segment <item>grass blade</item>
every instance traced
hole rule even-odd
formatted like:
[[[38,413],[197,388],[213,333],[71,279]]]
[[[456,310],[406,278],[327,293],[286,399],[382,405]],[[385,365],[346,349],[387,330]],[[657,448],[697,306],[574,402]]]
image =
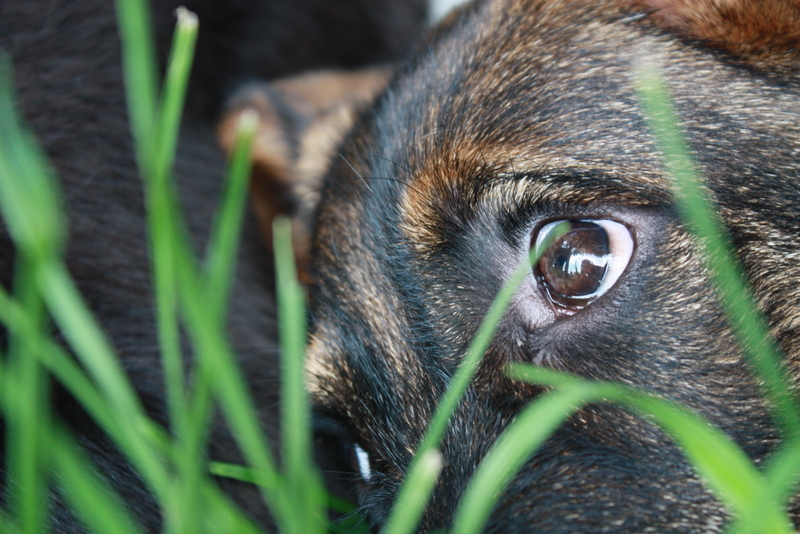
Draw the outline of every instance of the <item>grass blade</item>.
[[[442,457],[437,449],[427,449],[417,458],[413,469],[409,473],[404,481],[402,491],[406,499],[397,503],[391,512],[391,520],[386,526],[385,534],[393,534],[401,532],[414,532],[418,524],[421,514],[428,502],[442,468]],[[402,514],[397,511],[400,506],[408,513]]]
[[[155,129],[151,133],[152,150],[155,156],[151,167],[144,174],[149,181],[152,188],[156,183],[165,185],[173,167],[177,146],[185,98],[198,30],[198,21],[195,14],[182,7],[176,10],[177,23],[159,107],[157,108]]]
[[[238,249],[239,237],[244,217],[251,165],[252,146],[258,127],[258,115],[254,112],[244,112],[240,116],[232,157],[230,159],[225,190],[222,196],[222,205],[213,227],[206,256],[209,307],[213,312],[221,317],[225,316]]]
[[[152,158],[149,165],[142,173],[146,188],[148,226],[152,256],[153,283],[155,290],[156,308],[159,340],[164,368],[170,419],[178,434],[183,434],[185,423],[181,418],[186,411],[184,405],[185,388],[178,319],[178,265],[177,255],[190,253],[179,222],[182,218],[174,185],[170,179],[177,146],[182,112],[197,33],[197,18],[183,8],[177,10],[178,20],[162,95],[161,105],[156,111],[156,127],[147,140],[151,145]]]
[[[6,435],[8,475],[14,482],[15,490],[12,494],[12,506],[24,531],[33,534],[45,531],[45,505],[41,495],[46,493],[45,472],[45,461],[50,442],[50,415],[48,403],[49,389],[45,373],[38,362],[42,348],[42,339],[47,323],[42,302],[36,286],[37,261],[19,255],[15,271],[15,293],[26,313],[31,319],[27,324],[28,328],[16,329],[9,332],[7,373],[5,388],[9,388],[12,383],[20,385],[14,394],[6,396]]]
[[[145,187],[153,285],[155,290],[157,325],[165,380],[166,394],[171,426],[176,437],[175,445],[183,451],[174,457],[180,475],[174,484],[164,515],[168,531],[183,532],[198,531],[200,518],[192,509],[200,500],[202,469],[202,440],[194,439],[195,434],[189,432],[188,412],[184,379],[184,368],[179,326],[179,303],[178,280],[180,276],[180,258],[187,257],[185,264],[194,262],[181,224],[183,220],[174,184],[171,178],[179,134],[183,107],[197,34],[197,18],[183,7],[176,10],[177,22],[154,127],[146,141],[152,143],[148,148],[152,156],[142,173]],[[149,40],[146,35],[139,39]]]
[[[28,257],[31,261],[38,262],[57,254],[63,248],[65,224],[55,181],[50,168],[45,164],[46,158],[33,137],[24,126],[15,109],[10,58],[0,51],[0,206],[7,229],[15,244],[19,255]],[[37,217],[28,216],[35,208]]]
[[[305,294],[297,279],[295,262],[291,242],[291,224],[288,219],[278,218],[273,225],[275,256],[277,297],[279,312],[279,333],[281,348],[282,376],[282,433],[284,476],[288,486],[288,490],[302,519],[295,524],[298,534],[325,532],[325,499],[319,474],[314,467],[312,444],[310,407],[304,383],[304,369],[306,338]]]
[[[121,499],[107,484],[94,473],[94,469],[78,450],[72,439],[67,437],[65,431],[56,432],[58,447],[53,447],[53,460],[63,494],[91,531],[98,533],[137,534],[139,530],[125,507],[120,504]]]
[[[205,313],[205,292],[192,290],[199,284],[186,282],[181,290],[183,308],[189,332],[195,346],[201,370],[211,381],[212,390],[219,402],[234,435],[248,463],[258,478],[258,484],[262,491],[266,501],[279,521],[286,515],[291,516],[291,510],[285,503],[283,479],[278,473],[268,445],[261,430],[253,403],[225,335],[223,326]]]
[[[157,84],[155,47],[153,41],[149,7],[146,0],[116,0],[117,21],[121,38],[123,67],[128,109],[140,173],[151,167],[151,138],[156,120]]]
[[[767,461],[764,472],[769,484],[769,488],[777,502],[788,502],[796,493],[800,480],[797,473],[800,473],[800,444],[797,440],[783,442],[781,448]]]

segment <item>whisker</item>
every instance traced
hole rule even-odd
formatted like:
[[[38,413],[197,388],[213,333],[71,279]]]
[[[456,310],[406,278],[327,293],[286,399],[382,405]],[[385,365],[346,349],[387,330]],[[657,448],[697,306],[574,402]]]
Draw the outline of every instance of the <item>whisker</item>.
[[[343,154],[339,153],[340,158],[348,165],[372,194],[374,194],[374,192],[367,182],[364,178],[347,159]]]

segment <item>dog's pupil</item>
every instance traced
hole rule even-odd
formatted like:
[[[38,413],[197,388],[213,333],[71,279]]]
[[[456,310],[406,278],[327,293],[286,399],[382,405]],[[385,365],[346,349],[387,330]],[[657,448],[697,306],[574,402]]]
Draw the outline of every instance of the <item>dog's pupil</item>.
[[[611,258],[609,241],[607,233],[600,225],[587,221],[572,221],[570,229],[554,240],[540,261],[541,276],[552,294],[568,298],[588,298],[598,291],[606,274]]]

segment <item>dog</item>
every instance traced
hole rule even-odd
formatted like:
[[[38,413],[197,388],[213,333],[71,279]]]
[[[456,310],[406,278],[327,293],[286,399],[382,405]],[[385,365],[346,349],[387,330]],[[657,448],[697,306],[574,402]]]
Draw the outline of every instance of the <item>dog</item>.
[[[658,68],[666,82],[691,151],[793,382],[800,378],[800,267],[797,262],[800,213],[800,4],[793,0],[485,0],[471,3],[444,20],[395,74],[362,73],[373,85],[346,73],[337,79],[357,88],[332,101],[321,97],[336,73],[321,73],[248,88],[232,99],[219,136],[229,146],[232,120],[244,109],[256,109],[263,118],[254,175],[258,190],[281,190],[277,197],[259,196],[264,227],[276,213],[293,213],[299,263],[309,284],[310,332],[306,370],[321,429],[339,428],[348,442],[341,460],[349,453],[364,515],[377,530],[383,526],[432,414],[496,294],[534,246],[556,231],[558,238],[532,268],[515,295],[440,445],[443,469],[418,529],[423,532],[449,528],[463,491],[478,464],[512,419],[543,390],[511,379],[504,370],[512,362],[533,363],[585,377],[628,384],[676,401],[718,425],[760,466],[781,440],[761,387],[722,308],[699,245],[678,213],[672,184],[634,88],[638,64]],[[484,531],[565,533],[722,532],[732,519],[672,441],[654,426],[616,407],[600,404],[581,409],[526,462],[497,502]],[[800,510],[794,504],[790,515],[800,527]]]
[[[148,412],[155,421],[167,426],[167,414],[152,296],[143,193],[135,161],[125,103],[119,41],[113,4],[110,0],[35,0],[0,4],[0,48],[11,57],[20,112],[38,137],[58,177],[69,221],[66,263],[81,292],[120,355],[122,364]],[[159,61],[164,65],[176,20],[173,11],[182,4],[198,15],[200,28],[175,169],[180,195],[188,217],[187,226],[198,248],[206,241],[225,172],[225,160],[213,132],[221,105],[228,93],[247,80],[280,76],[320,67],[352,68],[395,60],[406,52],[425,27],[426,3],[421,0],[353,1],[296,3],[278,0],[239,2],[205,0],[153,1],[152,19]],[[245,231],[236,276],[229,331],[260,412],[265,429],[272,439],[277,439],[279,383],[270,253],[262,245],[254,227]],[[127,505],[144,532],[162,531],[160,508],[122,454],[76,401],[57,383],[53,385],[53,409]],[[250,516],[268,525],[270,520],[256,491],[244,484],[220,479],[221,485]],[[222,461],[241,461],[233,441],[222,420],[216,421],[208,452],[209,458]],[[55,491],[49,528],[54,532],[83,532],[85,528]],[[14,249],[6,229],[0,221],[0,283],[8,289],[13,284]],[[5,488],[10,484],[0,460],[0,503],[8,505]],[[5,352],[6,332],[0,326],[0,352]],[[3,424],[0,419],[0,452],[5,452]]]

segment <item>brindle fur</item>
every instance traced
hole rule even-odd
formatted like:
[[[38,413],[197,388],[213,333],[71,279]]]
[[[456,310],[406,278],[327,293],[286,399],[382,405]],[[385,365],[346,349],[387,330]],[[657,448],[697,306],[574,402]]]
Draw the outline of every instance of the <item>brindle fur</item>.
[[[635,252],[624,274],[610,291],[571,318],[558,317],[530,275],[514,299],[442,443],[444,469],[420,529],[447,528],[470,475],[507,424],[541,390],[509,380],[503,372],[508,362],[534,362],[587,377],[628,383],[676,400],[719,425],[759,464],[780,440],[756,381],[721,307],[699,249],[679,217],[655,139],[645,123],[633,85],[636,64],[656,65],[667,81],[684,130],[759,305],[795,379],[800,375],[800,246],[800,5],[795,1],[656,0],[649,2],[574,0],[485,0],[467,6],[445,22],[362,116],[330,159],[315,217],[310,277],[312,331],[308,367],[311,392],[320,414],[341,426],[370,456],[372,476],[362,489],[363,510],[373,525],[383,524],[433,410],[496,293],[529,250],[532,235],[543,222],[564,218],[609,218],[627,225],[635,238]],[[721,532],[729,514],[697,476],[677,447],[655,427],[617,408],[596,404],[578,412],[528,461],[499,500],[486,532]]]

